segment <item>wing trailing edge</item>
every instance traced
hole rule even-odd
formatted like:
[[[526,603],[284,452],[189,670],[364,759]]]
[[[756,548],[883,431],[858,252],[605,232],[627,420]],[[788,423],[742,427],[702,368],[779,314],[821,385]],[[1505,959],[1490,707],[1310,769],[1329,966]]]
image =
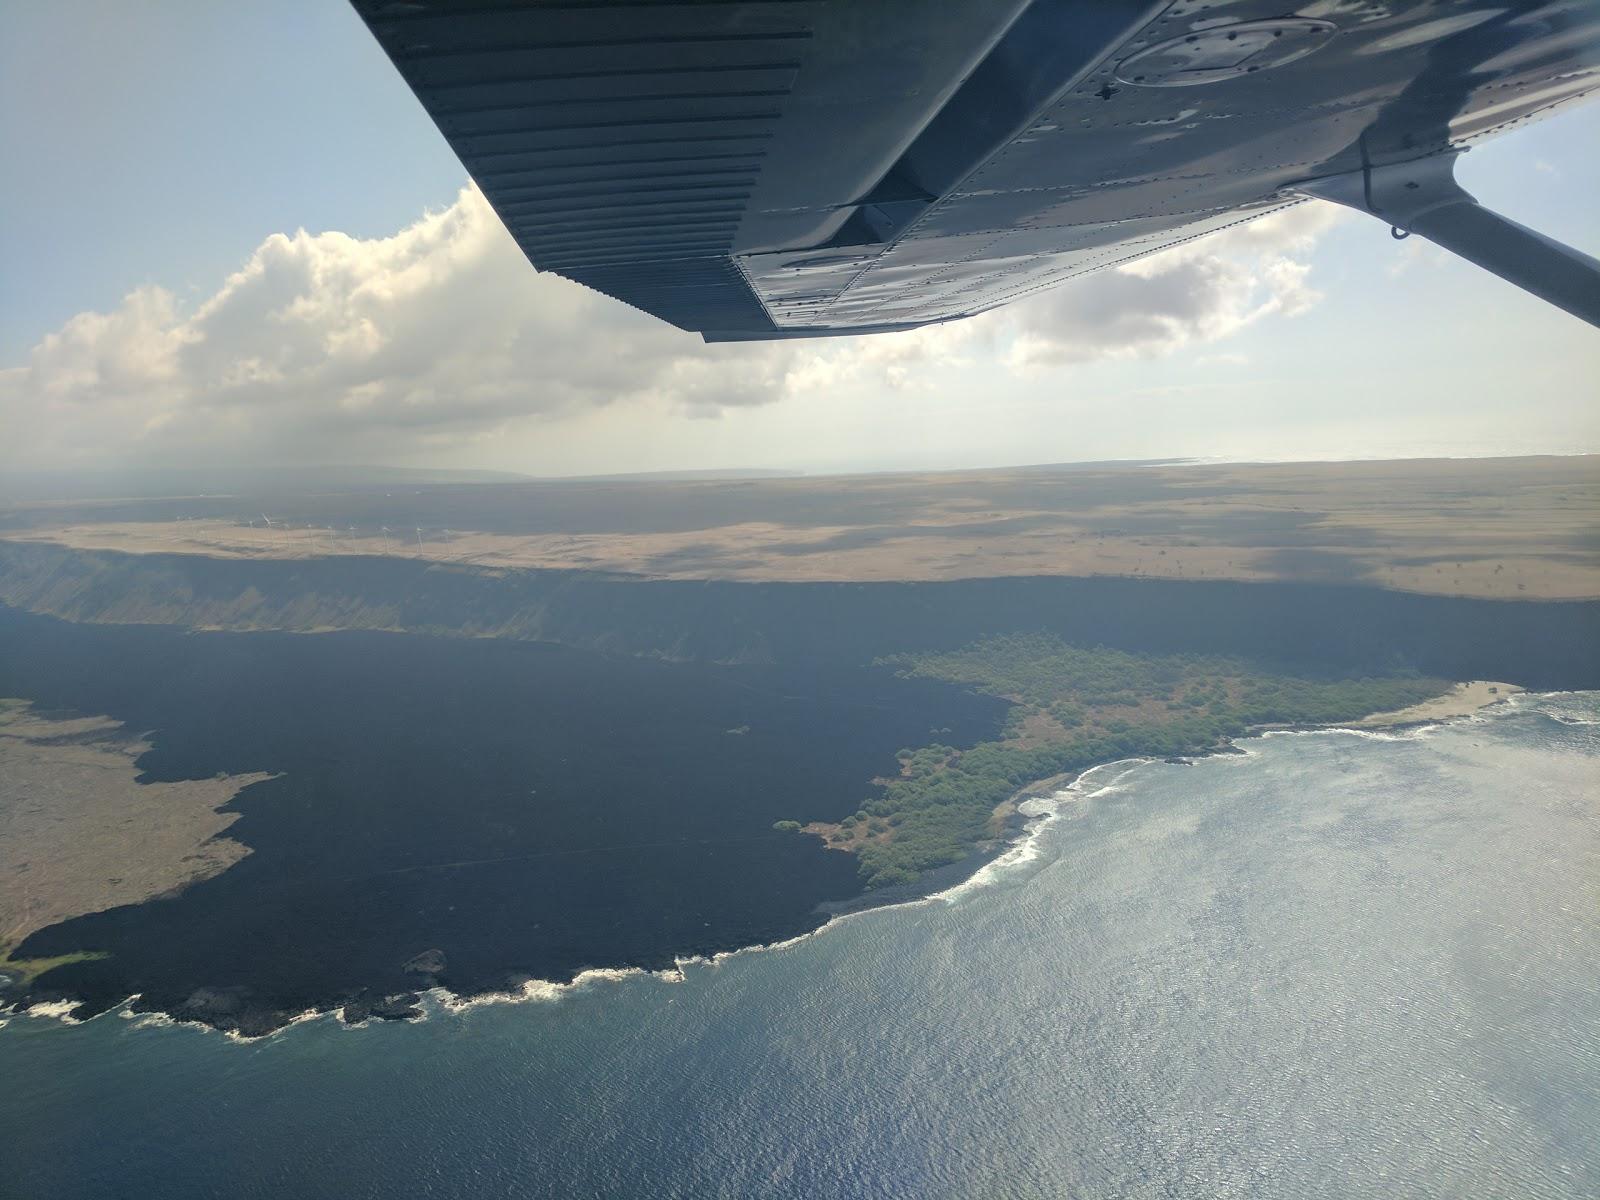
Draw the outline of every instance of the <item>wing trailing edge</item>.
[[[353,0],[354,5],[532,262],[716,341],[899,331],[979,313],[1315,195],[1339,200],[1348,181],[1428,162],[1580,100],[1600,87],[1600,5],[1578,0],[1455,0],[1444,17],[1436,0],[1392,0],[1383,6],[1316,4],[1285,17],[1279,0],[533,0]],[[1400,222],[1592,321],[1591,260],[1460,200]]]

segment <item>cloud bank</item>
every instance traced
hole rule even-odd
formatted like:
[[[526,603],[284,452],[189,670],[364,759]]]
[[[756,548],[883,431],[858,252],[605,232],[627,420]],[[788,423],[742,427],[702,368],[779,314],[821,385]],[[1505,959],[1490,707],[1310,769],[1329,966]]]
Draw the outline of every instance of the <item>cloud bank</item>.
[[[1156,356],[1224,338],[1270,315],[1295,315],[1316,302],[1304,259],[1332,208],[1307,205],[1081,282],[982,318],[907,334],[825,342],[713,345],[561,278],[532,271],[480,193],[469,185],[452,205],[387,238],[358,239],[339,233],[272,235],[211,296],[188,311],[162,288],[140,287],[110,313],[81,312],[33,348],[26,363],[0,372],[1,462],[20,467],[415,461],[541,424],[557,437],[561,420],[606,406],[638,405],[660,419],[713,416],[733,407],[803,401],[815,389],[844,385],[902,391],[926,385],[952,368],[976,366],[996,373],[989,383],[1109,357]]]
[[[1009,363],[1019,370],[1082,363],[1105,357],[1123,358],[1169,354],[1188,345],[1222,340],[1271,315],[1298,316],[1322,298],[1308,283],[1309,265],[1305,258],[1323,232],[1344,218],[1334,205],[1305,203],[1046,293],[1016,310],[1016,336],[1009,353]]]

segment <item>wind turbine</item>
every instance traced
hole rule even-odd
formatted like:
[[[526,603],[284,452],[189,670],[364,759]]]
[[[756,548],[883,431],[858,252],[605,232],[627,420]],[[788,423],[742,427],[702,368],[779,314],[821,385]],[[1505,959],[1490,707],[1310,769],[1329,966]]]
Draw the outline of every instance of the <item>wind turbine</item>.
[[[388,536],[391,532],[387,526],[381,526],[380,530],[383,537],[385,549],[385,554],[388,554],[390,548]]]

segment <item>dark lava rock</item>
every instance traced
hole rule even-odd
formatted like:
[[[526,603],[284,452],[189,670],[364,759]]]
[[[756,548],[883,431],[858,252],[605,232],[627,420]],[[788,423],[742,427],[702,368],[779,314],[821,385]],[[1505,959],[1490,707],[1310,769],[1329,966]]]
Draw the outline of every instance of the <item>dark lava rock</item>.
[[[347,1024],[357,1024],[367,1019],[394,1020],[408,1020],[421,1017],[418,993],[407,993],[391,996],[364,994],[347,1002],[342,1011],[342,1019]]]
[[[194,990],[173,1013],[184,1018],[209,1021],[214,1017],[224,1017],[236,1015],[245,1005],[245,990],[237,987],[227,988],[203,987]]]
[[[401,969],[406,973],[432,977],[440,975],[447,969],[447,959],[443,951],[437,948],[431,948],[423,951],[407,961]]]
[[[287,1025],[297,1016],[298,1012],[262,1005],[252,1000],[250,989],[242,987],[206,987],[196,988],[181,1004],[171,1008],[170,1015],[179,1020],[200,1022],[224,1032],[230,1032],[249,1038],[265,1036]]]

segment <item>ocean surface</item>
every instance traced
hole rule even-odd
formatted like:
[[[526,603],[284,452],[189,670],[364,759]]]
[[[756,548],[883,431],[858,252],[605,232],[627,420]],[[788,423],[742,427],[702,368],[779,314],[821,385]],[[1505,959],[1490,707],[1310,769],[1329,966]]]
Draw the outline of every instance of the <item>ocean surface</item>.
[[[1269,735],[1195,764],[1112,764],[1047,803],[1029,841],[948,895],[921,904],[858,914],[787,945],[683,965],[680,973],[592,977],[574,988],[454,1011],[435,998],[423,1023],[345,1028],[317,1018],[253,1043],[114,1012],[80,1025],[18,1015],[0,1030],[0,1192],[15,1197],[1267,1197],[1592,1197],[1600,1194],[1600,766],[1600,693],[1523,697],[1480,716],[1398,735],[1331,731]]]

